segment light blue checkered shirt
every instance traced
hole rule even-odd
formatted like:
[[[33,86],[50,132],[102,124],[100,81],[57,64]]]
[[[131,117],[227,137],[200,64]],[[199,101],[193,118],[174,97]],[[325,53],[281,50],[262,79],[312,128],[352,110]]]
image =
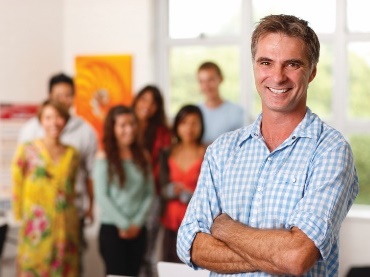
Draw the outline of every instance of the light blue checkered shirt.
[[[271,154],[264,142],[260,128],[262,115],[250,126],[223,135],[208,148],[202,167],[196,190],[190,203],[178,234],[177,249],[179,257],[190,266],[197,268],[190,260],[190,251],[192,243],[197,232],[209,233],[214,218],[224,212],[236,220],[249,226],[262,229],[289,229],[295,226],[304,232],[315,244],[320,251],[322,258],[303,276],[338,276],[338,237],[341,224],[358,193],[358,179],[354,165],[352,153],[349,145],[339,132],[322,122],[319,117],[307,109],[306,116],[289,137],[276,149]],[[262,272],[234,274],[233,276],[272,276]],[[224,274],[211,273],[211,276],[228,276]]]

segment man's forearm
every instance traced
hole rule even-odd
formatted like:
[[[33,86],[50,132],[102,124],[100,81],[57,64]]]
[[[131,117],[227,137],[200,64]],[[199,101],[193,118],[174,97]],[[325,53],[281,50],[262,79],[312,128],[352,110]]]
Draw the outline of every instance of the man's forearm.
[[[264,230],[252,228],[233,220],[225,214],[216,218],[211,230],[213,236],[226,244],[230,249],[238,254],[253,267],[257,270],[267,272],[274,274],[282,274],[301,275],[310,268],[320,258],[320,253],[312,241],[301,231],[297,227],[290,230]]]
[[[221,241],[216,239],[210,235],[205,233],[198,233],[196,236],[192,245],[191,254],[191,258],[193,263],[202,268],[204,268],[214,272],[228,274],[244,272],[251,272],[255,271],[241,256],[230,249],[226,244]]]

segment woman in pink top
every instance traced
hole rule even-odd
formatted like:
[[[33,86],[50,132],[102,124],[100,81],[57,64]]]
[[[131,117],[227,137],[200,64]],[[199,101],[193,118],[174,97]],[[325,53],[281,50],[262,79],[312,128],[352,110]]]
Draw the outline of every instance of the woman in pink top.
[[[202,113],[198,107],[193,105],[185,105],[178,113],[175,118],[173,129],[173,133],[177,141],[170,148],[162,152],[160,157],[161,167],[160,182],[162,186],[162,197],[165,203],[162,219],[162,223],[164,227],[163,256],[163,261],[174,262],[181,262],[177,256],[176,251],[176,241],[178,229],[185,214],[188,203],[196,187],[197,182],[206,147],[201,142],[204,129]]]

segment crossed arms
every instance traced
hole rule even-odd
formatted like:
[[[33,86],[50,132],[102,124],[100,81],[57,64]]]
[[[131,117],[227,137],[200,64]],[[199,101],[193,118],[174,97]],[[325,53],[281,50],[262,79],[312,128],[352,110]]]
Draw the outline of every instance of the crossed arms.
[[[223,213],[216,218],[211,228],[211,235],[201,232],[197,233],[192,245],[191,252],[191,258],[192,262],[201,267],[215,272],[228,274],[235,273],[261,271],[273,274],[278,274],[301,275],[310,269],[320,257],[320,253],[314,244],[302,231],[295,227],[290,230],[269,230],[257,229],[249,227],[231,219],[227,214]]]
[[[337,240],[340,227],[358,192],[358,181],[349,145],[334,132],[320,147],[311,145],[311,139],[300,140],[301,146],[295,148],[295,156],[300,158],[300,163],[295,159],[281,167],[284,174],[278,176],[272,171],[263,172],[266,182],[261,185],[267,192],[262,199],[258,189],[253,185],[260,175],[259,164],[251,164],[248,153],[252,151],[263,151],[258,142],[252,139],[242,147],[238,146],[234,152],[229,151],[223,138],[214,145],[210,146],[205,157],[197,187],[179,231],[177,249],[180,258],[190,266],[195,265],[221,274],[255,272],[289,275],[301,275],[311,269],[321,258],[324,262],[324,271],[335,273],[336,269],[328,269],[327,263],[336,263]],[[252,199],[256,199],[256,208],[260,199],[265,202],[259,211],[254,210],[262,220],[253,226],[251,214]],[[315,152],[315,159],[309,160],[312,155],[304,154],[309,145]],[[309,163],[309,167],[301,172],[300,165]],[[251,185],[237,186],[237,181]],[[230,140],[232,134],[224,137]],[[275,164],[279,157],[277,152]],[[275,215],[279,215],[275,222]]]

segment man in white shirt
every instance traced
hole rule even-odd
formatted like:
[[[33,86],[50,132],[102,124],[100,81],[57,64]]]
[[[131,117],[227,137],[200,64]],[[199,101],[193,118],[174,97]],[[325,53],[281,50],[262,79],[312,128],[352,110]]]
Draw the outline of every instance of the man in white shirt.
[[[199,105],[203,115],[205,127],[205,131],[203,137],[203,142],[207,145],[213,142],[221,134],[243,127],[245,122],[244,111],[242,107],[231,102],[223,99],[221,97],[219,88],[223,80],[223,75],[218,65],[212,62],[203,62],[198,69],[197,76],[201,92],[204,93],[205,101]]]
[[[81,221],[81,239],[83,239],[83,227],[86,219],[91,224],[94,218],[93,209],[93,188],[91,176],[94,158],[97,148],[97,137],[93,128],[81,118],[75,115],[71,115],[62,133],[61,138],[63,143],[73,146],[79,151],[80,157],[80,163],[75,187],[76,191],[76,206],[78,210]],[[49,98],[65,105],[68,109],[72,108],[75,92],[73,79],[65,74],[58,74],[51,77],[49,84]],[[21,128],[18,140],[19,143],[34,140],[43,136],[44,132],[37,117],[33,117]],[[86,197],[88,200],[86,204]]]

